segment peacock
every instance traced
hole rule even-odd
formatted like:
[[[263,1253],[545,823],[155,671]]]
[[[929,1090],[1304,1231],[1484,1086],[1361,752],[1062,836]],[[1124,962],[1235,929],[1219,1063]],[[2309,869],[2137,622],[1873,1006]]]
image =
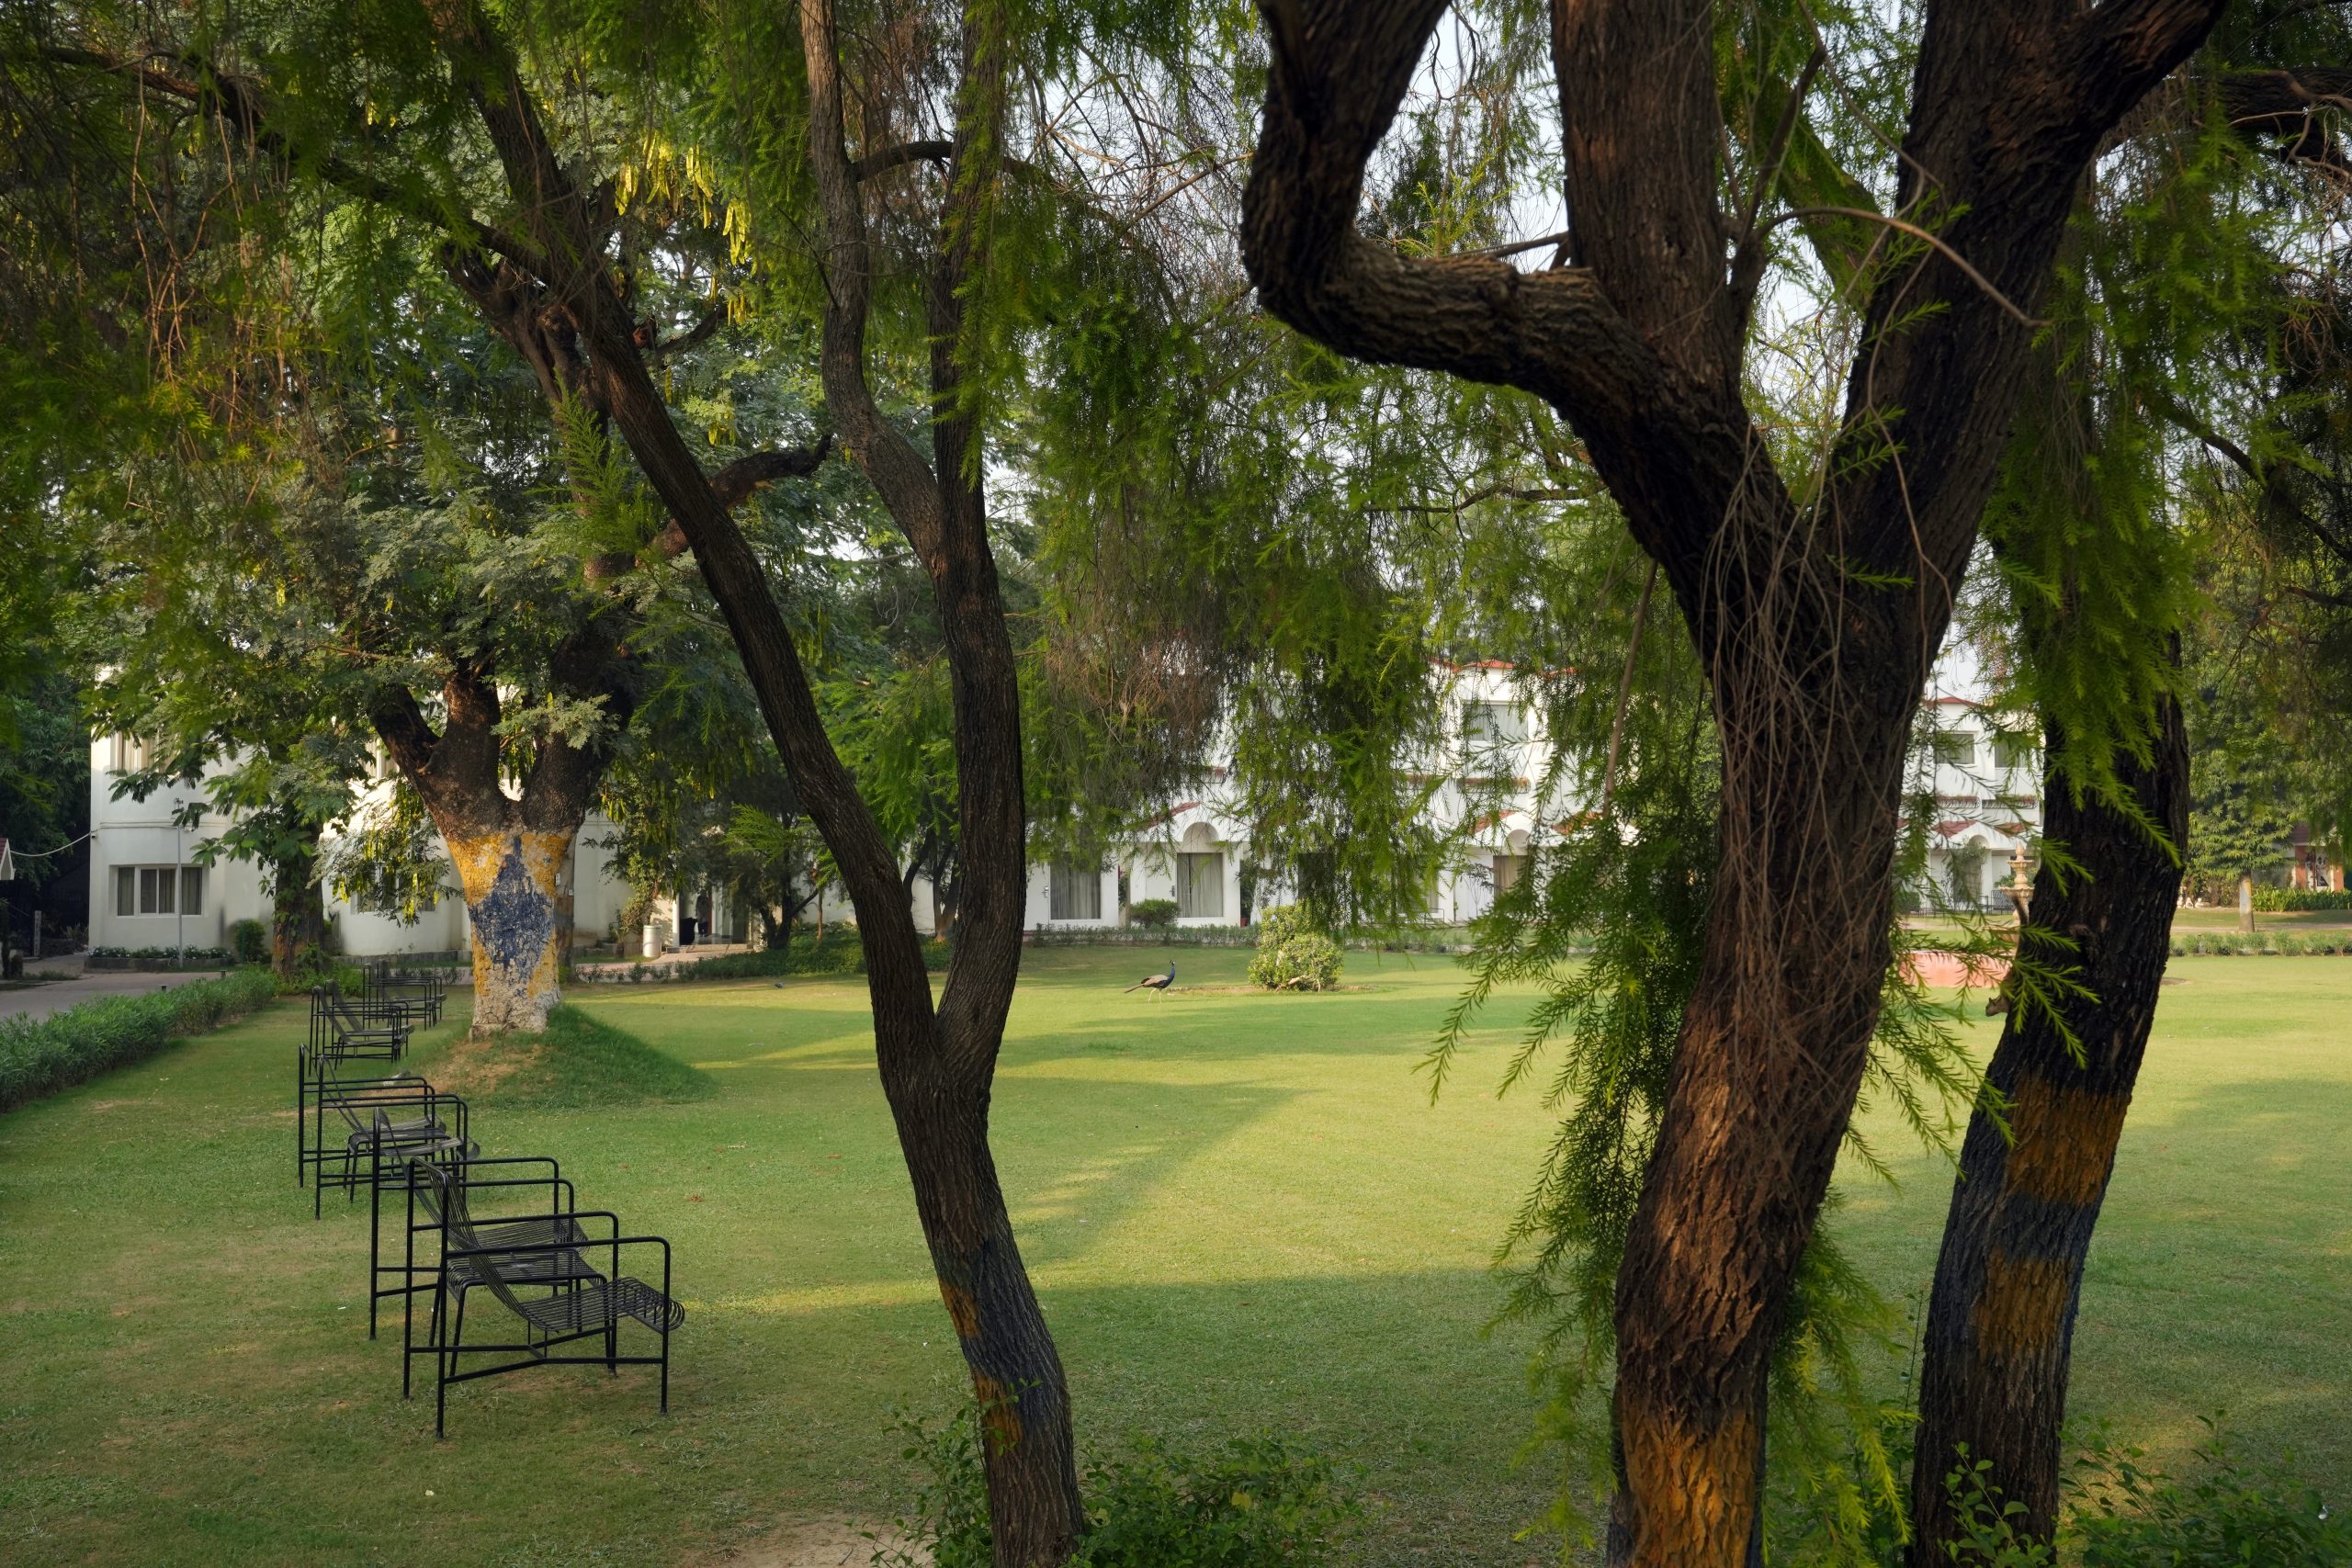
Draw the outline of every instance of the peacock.
[[[1148,988],[1164,994],[1172,985],[1175,975],[1175,965],[1172,959],[1165,973],[1147,976],[1125,989],[1129,992],[1138,988]]]

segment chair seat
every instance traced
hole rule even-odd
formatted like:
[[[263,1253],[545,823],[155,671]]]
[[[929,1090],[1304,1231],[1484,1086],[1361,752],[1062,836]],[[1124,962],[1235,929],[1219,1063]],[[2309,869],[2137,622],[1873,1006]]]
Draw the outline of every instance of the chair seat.
[[[632,1317],[657,1332],[673,1331],[684,1322],[684,1309],[645,1282],[627,1277],[598,1282],[575,1291],[560,1292],[544,1300],[517,1303],[522,1315],[545,1337],[554,1338],[604,1329],[616,1324],[620,1316]]]
[[[576,1251],[566,1249],[488,1259],[464,1257],[448,1259],[448,1270],[452,1282],[461,1289],[488,1282],[488,1265],[494,1261],[499,1280],[507,1284],[544,1284],[601,1281],[604,1277]],[[478,1225],[473,1237],[478,1246],[489,1247],[537,1247],[556,1244],[586,1245],[590,1239],[581,1226],[568,1215],[534,1217]]]

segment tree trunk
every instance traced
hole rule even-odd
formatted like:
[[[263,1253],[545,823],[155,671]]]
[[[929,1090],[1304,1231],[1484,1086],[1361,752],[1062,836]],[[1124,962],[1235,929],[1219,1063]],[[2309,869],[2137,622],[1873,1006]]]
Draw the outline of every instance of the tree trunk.
[[[322,890],[317,879],[317,858],[320,831],[314,827],[307,832],[301,848],[273,861],[271,868],[273,969],[282,981],[297,979],[296,966],[301,953],[323,947],[326,938],[326,920]]]
[[[545,1028],[548,1013],[560,1000],[560,974],[565,946],[557,882],[574,836],[571,832],[500,829],[469,836],[444,835],[463,888],[470,927],[474,998],[471,1029],[475,1036],[513,1032],[536,1032]]]
[[[1907,728],[1925,669],[1887,622],[1798,592],[1769,617],[1781,637],[1727,638],[1710,661],[1724,745],[1719,872],[1702,964],[1687,1009],[1657,1137],[1618,1275],[1616,1426],[1622,1484],[1612,1503],[1611,1562],[1663,1568],[1751,1562],[1758,1543],[1770,1359],[1788,1288],[1826,1194],[1867,1057],[1890,951],[1891,859]],[[1770,574],[1726,571],[1751,588],[1775,593]],[[1836,671],[1817,683],[1801,678],[1806,665]]]
[[[2073,964],[2092,996],[2061,1004],[2085,1054],[2079,1064],[2044,1009],[2014,1002],[1987,1077],[2009,1105],[2009,1138],[1983,1109],[1971,1117],[1926,1321],[1912,1503],[1915,1565],[1946,1568],[1956,1528],[1945,1478],[1962,1462],[1989,1461],[1996,1505],[2020,1504],[2019,1534],[2047,1542],[2055,1526],[2071,1343],[2086,1260],[2160,994],[2188,829],[2188,756],[2179,706],[2165,702],[2150,761],[2118,755],[2117,774],[2171,841],[2156,843],[2140,825],[2093,797],[2078,801],[2052,770],[2045,770],[2046,831],[2082,868],[2061,878],[2045,862],[2031,897],[2033,925],[2077,945],[2073,953],[2044,944],[2043,962]],[[2050,759],[2061,756],[2067,738],[2053,722],[2046,733]]]

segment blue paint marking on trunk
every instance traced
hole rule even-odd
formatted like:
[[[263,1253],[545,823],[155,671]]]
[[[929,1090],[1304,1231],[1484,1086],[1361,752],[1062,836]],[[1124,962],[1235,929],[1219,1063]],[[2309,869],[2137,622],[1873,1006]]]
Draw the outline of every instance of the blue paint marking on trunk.
[[[490,892],[470,911],[478,939],[492,965],[526,983],[543,959],[555,931],[555,902],[534,885],[524,864],[521,841],[512,839],[502,855],[498,874]]]

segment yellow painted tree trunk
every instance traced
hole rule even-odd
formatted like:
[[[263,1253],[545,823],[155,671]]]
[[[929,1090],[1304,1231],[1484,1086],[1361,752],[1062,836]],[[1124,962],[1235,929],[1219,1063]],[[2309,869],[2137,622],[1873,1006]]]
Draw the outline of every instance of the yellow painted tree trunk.
[[[574,836],[571,832],[512,829],[447,840],[460,879],[470,924],[474,1000],[472,1032],[477,1035],[540,1031],[560,998],[560,974],[565,937],[558,884]]]

